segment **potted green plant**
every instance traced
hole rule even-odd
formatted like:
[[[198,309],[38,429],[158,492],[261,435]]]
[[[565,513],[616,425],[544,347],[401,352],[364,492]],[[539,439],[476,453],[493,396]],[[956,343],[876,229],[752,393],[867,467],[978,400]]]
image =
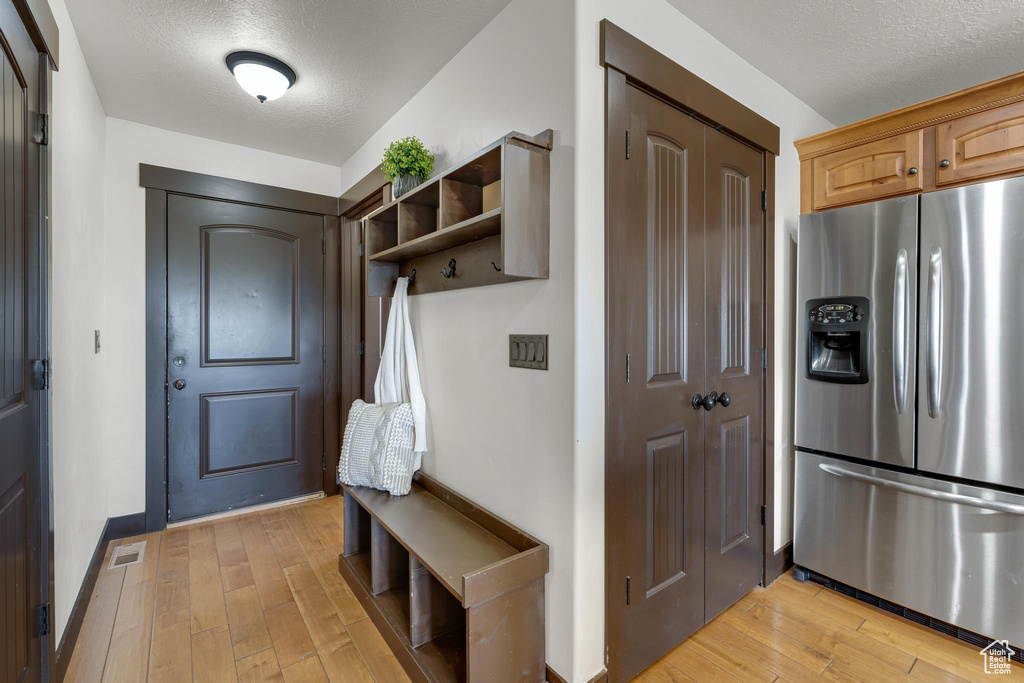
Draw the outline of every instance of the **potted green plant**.
[[[429,178],[432,171],[435,158],[433,153],[428,150],[419,139],[413,136],[393,141],[384,152],[381,169],[392,185],[394,197],[398,197],[413,189]]]

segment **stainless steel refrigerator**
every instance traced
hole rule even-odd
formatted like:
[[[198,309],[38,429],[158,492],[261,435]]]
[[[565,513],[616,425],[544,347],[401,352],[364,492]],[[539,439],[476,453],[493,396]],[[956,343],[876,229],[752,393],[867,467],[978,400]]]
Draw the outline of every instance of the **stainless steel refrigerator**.
[[[798,245],[794,559],[798,565],[910,609],[988,637],[1024,645],[1024,179],[1010,179],[801,216]]]

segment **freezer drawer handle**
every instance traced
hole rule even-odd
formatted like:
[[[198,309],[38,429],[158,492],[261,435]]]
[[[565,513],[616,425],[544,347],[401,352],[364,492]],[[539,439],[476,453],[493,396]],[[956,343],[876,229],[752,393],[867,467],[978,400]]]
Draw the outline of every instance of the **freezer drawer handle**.
[[[926,370],[928,415],[932,418],[938,418],[940,411],[940,397],[941,379],[940,372],[941,350],[942,276],[942,251],[940,247],[934,247],[931,252],[929,268],[929,282],[927,308]]]
[[[907,378],[906,380],[907,350],[908,345],[907,338],[909,323],[907,318],[908,312],[907,302],[909,293],[909,281],[907,276],[908,264],[908,256],[905,249],[900,249],[897,257],[894,282],[893,329],[893,366],[894,388],[896,410],[898,414],[903,414],[906,406]]]
[[[826,463],[819,463],[819,468],[823,471],[832,475],[852,479],[873,485],[923,497],[994,511],[1018,515],[1024,515],[1024,505],[988,500],[970,496],[943,491],[939,491],[924,487],[890,480],[858,472],[848,470]]]

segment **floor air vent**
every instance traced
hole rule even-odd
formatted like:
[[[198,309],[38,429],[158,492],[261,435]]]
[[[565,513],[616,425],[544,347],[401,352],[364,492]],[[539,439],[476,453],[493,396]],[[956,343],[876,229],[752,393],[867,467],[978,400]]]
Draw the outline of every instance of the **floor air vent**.
[[[993,642],[991,638],[960,628],[956,626],[865,592],[843,583],[808,570],[800,570],[806,573],[807,579],[828,588],[907,619],[914,622],[958,639],[979,648],[983,647]],[[1011,644],[1011,649],[1015,651],[1011,659],[1024,664],[1024,647],[1015,646]],[[801,573],[794,571],[794,577]]]
[[[132,565],[139,564],[143,561],[146,545],[146,540],[140,542],[122,545],[114,548],[108,565],[108,569],[113,569]]]

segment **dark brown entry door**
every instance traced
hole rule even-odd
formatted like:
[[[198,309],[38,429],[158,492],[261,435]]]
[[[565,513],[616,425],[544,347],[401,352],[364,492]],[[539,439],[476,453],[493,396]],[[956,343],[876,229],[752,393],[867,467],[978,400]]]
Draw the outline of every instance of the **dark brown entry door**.
[[[168,251],[168,519],[174,521],[322,490],[324,333],[323,312],[323,218],[319,216],[170,194],[167,203]]]
[[[763,373],[761,366],[762,326],[763,215],[760,204],[762,185],[762,153],[709,128],[705,135],[706,209],[706,389],[729,397],[727,407],[723,396],[705,418],[705,621],[710,621],[761,581],[763,528],[760,519],[763,475],[762,471]]]
[[[628,680],[682,641],[757,584],[761,574],[763,529],[760,525],[762,392],[761,348],[762,268],[761,154],[633,87],[627,87],[626,109],[630,143],[621,184],[610,184],[608,192],[616,193],[608,243],[609,400],[606,487],[609,672],[613,681]],[[713,402],[697,401],[711,394],[729,396]]]
[[[608,639],[613,646],[614,670],[631,675],[637,673],[704,624],[704,414],[691,408],[691,396],[704,390],[704,126],[630,86],[628,101],[631,143],[624,194],[627,207],[624,229],[610,232],[609,343],[609,402],[618,408],[609,427],[607,500],[609,590]]]
[[[3,57],[0,67],[0,127],[3,133],[0,148],[0,681],[40,681],[42,656],[37,607],[45,601],[43,579],[46,563],[42,508],[47,483],[41,461],[43,394],[31,360],[42,357],[41,323],[42,301],[41,256],[39,148],[26,132],[35,121],[33,110],[38,99],[39,58],[12,2],[0,6],[0,47]]]

